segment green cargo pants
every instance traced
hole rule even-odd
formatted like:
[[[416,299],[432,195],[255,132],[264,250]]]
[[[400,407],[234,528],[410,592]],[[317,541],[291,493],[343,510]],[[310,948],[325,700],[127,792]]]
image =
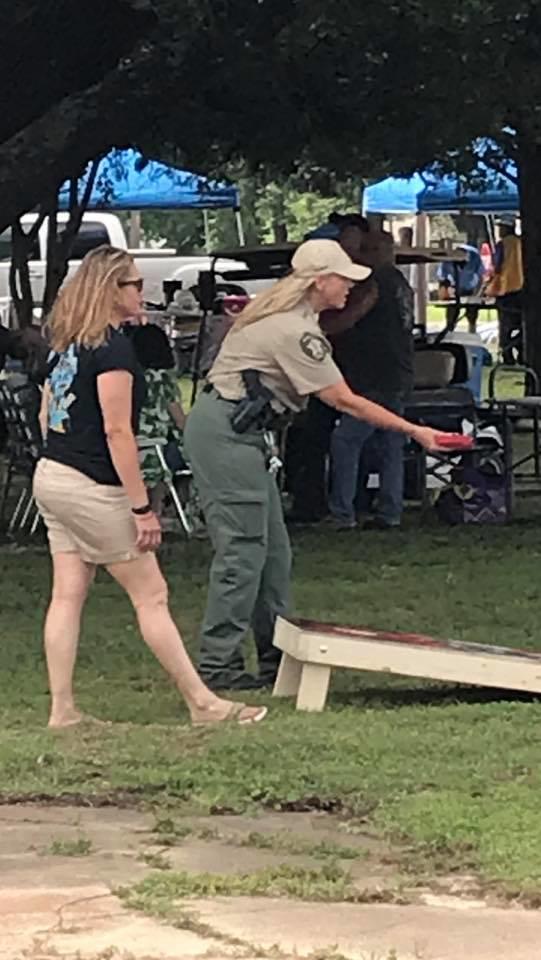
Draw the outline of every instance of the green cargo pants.
[[[199,669],[201,676],[214,687],[226,686],[243,672],[242,643],[251,626],[254,632],[261,678],[272,680],[279,661],[279,651],[272,646],[275,617],[286,612],[288,606],[291,560],[291,551],[276,480],[267,472],[262,434],[259,429],[236,435],[228,420],[234,407],[214,392],[201,394],[189,415],[184,436],[185,448],[194,476],[214,552],[205,614],[201,634]]]

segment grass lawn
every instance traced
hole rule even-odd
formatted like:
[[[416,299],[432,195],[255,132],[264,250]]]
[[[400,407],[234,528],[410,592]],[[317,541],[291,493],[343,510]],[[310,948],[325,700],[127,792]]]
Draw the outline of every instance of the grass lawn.
[[[482,882],[533,901],[541,894],[541,818],[538,811],[541,786],[541,703],[535,698],[515,699],[472,688],[455,688],[374,674],[339,673],[335,678],[328,709],[321,715],[296,714],[291,703],[273,702],[268,720],[259,727],[245,730],[193,731],[169,684],[140,641],[128,603],[111,582],[101,575],[88,606],[77,676],[82,708],[118,723],[101,731],[48,734],[44,729],[48,700],[40,634],[49,581],[49,563],[45,552],[0,553],[3,599],[1,612],[0,797],[94,797],[96,802],[144,802],[181,811],[240,811],[270,806],[276,809],[340,809],[346,818],[396,841],[403,841],[408,868],[421,878],[456,869],[474,871]],[[505,528],[451,529],[428,525],[421,529],[412,513],[403,531],[392,535],[307,532],[295,535],[294,607],[297,613],[316,618],[426,632],[466,640],[541,649],[539,630],[540,591],[539,584],[541,505],[530,505],[529,514]],[[164,558],[175,613],[192,650],[203,609],[209,552],[205,543],[168,545]],[[252,701],[271,699],[258,693]]]

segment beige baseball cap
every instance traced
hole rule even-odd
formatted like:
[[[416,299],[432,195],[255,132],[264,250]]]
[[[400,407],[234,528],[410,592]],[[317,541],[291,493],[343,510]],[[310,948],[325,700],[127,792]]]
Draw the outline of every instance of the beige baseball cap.
[[[354,281],[363,281],[372,273],[369,268],[354,263],[336,240],[328,239],[310,239],[301,244],[296,250],[291,262],[294,272],[305,277],[323,275],[336,274]]]

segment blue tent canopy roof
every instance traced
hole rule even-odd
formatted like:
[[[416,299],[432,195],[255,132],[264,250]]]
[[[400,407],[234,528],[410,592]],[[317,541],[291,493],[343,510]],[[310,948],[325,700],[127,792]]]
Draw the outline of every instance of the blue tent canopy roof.
[[[238,209],[240,205],[239,193],[236,187],[207,179],[199,175],[175,168],[154,160],[145,161],[141,154],[131,150],[113,150],[100,162],[88,209],[116,210],[173,209],[212,209],[229,208]],[[66,210],[69,205],[69,182],[60,187],[58,210]],[[89,175],[90,165],[79,182],[79,197],[81,198]]]
[[[453,176],[444,176],[436,183],[429,184],[420,199],[422,212],[441,212],[457,210],[462,211],[485,213],[515,212],[521,209],[517,185],[504,175],[486,168],[480,171],[476,181],[482,182],[482,186],[469,185]]]
[[[397,214],[402,213],[415,214],[421,212],[445,212],[460,211],[493,213],[518,211],[520,206],[517,186],[504,175],[489,168],[480,163],[473,182],[469,184],[456,176],[439,174],[434,169],[406,178],[390,177],[376,183],[365,189],[363,199],[363,209],[365,213]],[[516,167],[509,162],[506,172],[512,177],[516,177]]]
[[[390,177],[375,183],[365,189],[363,197],[363,210],[365,214],[375,213],[400,214],[419,213],[419,199],[426,188],[426,182],[421,174],[416,173],[411,178]]]

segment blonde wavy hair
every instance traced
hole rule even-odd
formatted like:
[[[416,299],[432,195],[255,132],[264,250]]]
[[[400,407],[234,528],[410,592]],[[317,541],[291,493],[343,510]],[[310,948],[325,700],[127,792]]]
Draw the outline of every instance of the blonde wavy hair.
[[[244,308],[235,320],[233,329],[239,329],[263,319],[273,314],[287,311],[292,309],[300,303],[306,296],[315,279],[314,275],[306,275],[298,271],[292,271],[290,274],[275,282],[272,287],[255,297],[253,301]]]
[[[48,339],[54,351],[63,352],[73,343],[86,347],[97,347],[105,341],[109,325],[113,317],[115,305],[118,295],[118,282],[128,277],[133,261],[132,257],[125,251],[104,244],[86,254],[75,274],[62,288],[49,315],[47,323]]]

